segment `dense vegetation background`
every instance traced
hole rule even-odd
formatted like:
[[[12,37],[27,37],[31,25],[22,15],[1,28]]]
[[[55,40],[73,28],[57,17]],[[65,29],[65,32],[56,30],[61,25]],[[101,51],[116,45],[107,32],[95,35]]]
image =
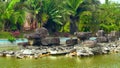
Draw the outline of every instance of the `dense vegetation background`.
[[[113,30],[120,31],[120,10],[120,4],[116,3],[113,3],[108,0],[106,0],[106,2],[105,4],[101,4],[99,0],[0,0],[0,31],[17,31],[15,30],[23,31],[25,27],[29,27],[30,25],[30,30],[32,30],[36,28],[36,27],[40,27],[42,26],[46,27],[49,31],[50,32],[54,33],[55,32],[69,32],[72,34],[76,31],[85,31],[85,32],[89,31],[94,33],[95,32],[99,29],[103,29],[107,32],[109,32]],[[23,26],[26,25],[28,26]]]

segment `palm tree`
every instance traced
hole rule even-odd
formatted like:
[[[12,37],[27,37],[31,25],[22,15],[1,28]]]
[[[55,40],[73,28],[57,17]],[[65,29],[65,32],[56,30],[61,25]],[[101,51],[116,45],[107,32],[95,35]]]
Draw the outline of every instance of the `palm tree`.
[[[4,25],[5,23],[4,22],[6,21],[4,20],[5,18],[3,15],[7,7],[7,3],[2,1],[0,1],[0,27],[3,32],[4,29]]]
[[[42,4],[38,17],[40,18],[41,26],[43,26],[47,28],[50,32],[54,32],[59,29],[59,28],[62,24],[62,20],[61,22],[62,18],[62,12],[63,14],[61,7],[61,5],[63,1],[61,0],[56,0],[58,1],[54,0],[42,0]]]
[[[100,6],[100,3],[99,0],[84,0],[83,3],[80,5],[79,9],[78,9],[80,13],[80,19],[81,21],[78,23],[80,27],[82,23],[83,26],[89,25],[89,27],[79,28],[79,29],[88,29],[84,31],[91,31],[91,32],[95,32],[96,30],[98,30],[98,25],[99,25],[98,21],[97,21],[97,16],[99,12],[99,6]],[[89,22],[87,24],[83,22]],[[83,16],[88,16],[85,18]],[[91,18],[89,18],[90,16]],[[93,28],[94,25],[94,28]],[[89,14],[90,14],[90,15]],[[86,19],[86,20],[85,19]],[[87,20],[88,19],[88,20]],[[96,26],[95,25],[96,25]],[[95,29],[94,29],[95,28]]]
[[[68,15],[69,13],[70,23],[70,33],[72,33],[72,34],[77,31],[77,27],[76,22],[78,18],[78,12],[77,11],[80,5],[83,1],[84,0],[66,0],[66,7],[64,8],[66,8]]]
[[[3,2],[5,1],[0,2],[4,5],[3,6],[1,9],[0,15],[1,13],[0,17],[1,21],[3,24],[3,30],[6,29],[11,29],[9,28],[13,29],[17,29],[16,25],[19,23],[20,24],[22,24],[24,19],[24,13],[22,11],[18,11],[14,10],[14,6],[15,6],[17,2],[21,2],[18,0],[10,0],[12,1]]]
[[[29,0],[22,0],[20,4],[22,5],[21,9],[22,7],[25,11],[25,19],[24,23],[25,21],[24,25],[24,27],[26,23],[29,24],[30,24],[30,29],[32,29],[32,30],[38,27],[37,26],[37,25],[39,18],[37,18],[38,12],[40,11],[41,7],[41,1],[43,0],[31,0],[33,1]],[[18,7],[19,7],[19,6],[18,5]],[[28,26],[27,25],[27,27],[28,27]]]

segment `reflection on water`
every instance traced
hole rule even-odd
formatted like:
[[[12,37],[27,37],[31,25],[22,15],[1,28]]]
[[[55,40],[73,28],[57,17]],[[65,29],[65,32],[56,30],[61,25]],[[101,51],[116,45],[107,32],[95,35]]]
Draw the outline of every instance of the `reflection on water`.
[[[58,57],[52,56],[47,57],[36,59],[23,59],[7,58],[0,58],[0,68],[120,68],[120,58],[119,60],[120,55],[118,54],[114,54],[112,55],[102,55],[91,57],[86,57],[82,58],[78,57],[73,57],[57,56]]]

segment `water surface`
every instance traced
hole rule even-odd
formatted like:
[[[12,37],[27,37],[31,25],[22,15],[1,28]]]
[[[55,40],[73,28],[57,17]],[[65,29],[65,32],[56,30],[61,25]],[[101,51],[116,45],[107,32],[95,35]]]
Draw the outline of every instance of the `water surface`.
[[[0,39],[0,46],[17,46],[18,43],[27,42],[29,41],[25,38],[20,38],[18,39],[14,40],[16,41],[11,42],[7,39]]]
[[[8,58],[0,58],[0,68],[120,68],[120,58],[119,60],[120,54],[113,54],[111,55],[102,55],[91,57],[86,57],[82,58],[78,57],[73,57],[57,56],[58,57],[52,56],[46,57],[38,59],[24,59]]]

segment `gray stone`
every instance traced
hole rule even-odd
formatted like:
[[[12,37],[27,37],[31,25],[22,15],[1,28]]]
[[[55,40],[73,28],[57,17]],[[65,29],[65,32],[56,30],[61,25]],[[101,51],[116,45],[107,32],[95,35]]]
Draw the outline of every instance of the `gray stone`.
[[[28,41],[32,40],[33,42],[32,41],[33,44],[31,45],[39,45],[37,46],[41,45],[41,41],[45,40],[43,39],[49,36],[48,30],[46,28],[42,27],[41,28],[37,28],[34,33],[28,34],[23,35],[28,39],[30,40]],[[52,41],[51,40],[51,42],[52,42]]]
[[[98,30],[98,32],[96,34],[97,37],[105,36],[105,34],[104,30]]]
[[[94,55],[91,49],[92,48],[84,47],[78,47],[76,51],[77,52],[77,56],[90,56]]]
[[[44,38],[48,36],[49,34],[47,29],[43,27],[39,28],[38,27],[35,31],[36,35],[37,34],[42,38]]]
[[[49,38],[45,38],[41,40],[41,44],[44,45],[59,45],[60,43],[60,39],[57,37],[51,37]]]
[[[66,44],[72,46],[70,45],[74,45],[78,43],[77,39],[68,39],[67,41],[66,39]]]
[[[102,49],[101,47],[96,47],[92,48],[92,51],[94,55],[101,54],[103,54]]]
[[[119,37],[119,32],[115,31],[111,31],[110,35],[112,36]]]
[[[91,47],[89,48],[97,46],[97,42],[92,40],[87,40],[82,43],[84,45],[82,46]]]
[[[32,50],[27,49],[23,50],[23,53],[21,54],[27,55],[31,55],[32,53],[33,55]]]
[[[47,29],[43,27],[39,28],[37,28],[34,33],[29,34],[25,34],[24,36],[29,39],[42,39],[48,36],[49,34]]]
[[[24,47],[28,46],[30,44],[27,42],[24,42],[16,44],[21,47],[21,46]]]
[[[101,43],[108,42],[108,41],[107,37],[103,36],[99,37],[97,37],[97,42]]]
[[[79,39],[83,41],[89,39],[92,35],[92,33],[90,32],[75,32],[74,35],[76,35]]]
[[[109,35],[108,33],[108,41],[111,42],[115,41],[119,39],[119,32],[115,31],[111,31]]]
[[[116,40],[116,37],[115,36],[111,36],[109,33],[107,37],[108,38],[108,42],[112,42]]]

